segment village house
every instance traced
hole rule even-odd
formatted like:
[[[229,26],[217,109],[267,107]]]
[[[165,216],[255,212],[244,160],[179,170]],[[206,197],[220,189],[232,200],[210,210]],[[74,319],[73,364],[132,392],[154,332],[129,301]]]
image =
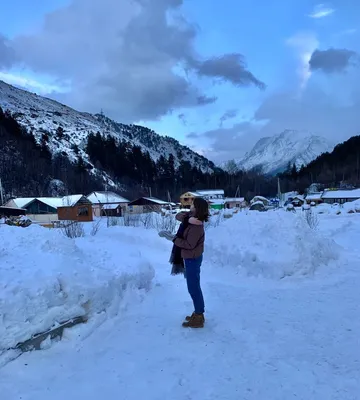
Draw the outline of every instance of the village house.
[[[307,204],[312,205],[317,205],[323,203],[323,201],[322,196],[323,192],[317,192],[315,193],[310,193],[306,195],[305,200]]]
[[[93,216],[97,217],[109,216],[114,217],[121,217],[126,210],[126,208],[130,201],[119,195],[113,192],[109,191],[102,192],[93,192],[87,196],[88,200],[92,203]]]
[[[92,203],[88,199],[86,196],[80,194],[76,195],[66,196],[62,198],[62,206],[57,208],[58,216],[58,220],[62,221],[66,220],[67,221],[88,222],[93,221]]]
[[[202,198],[208,201],[212,208],[224,208],[224,196],[225,198],[224,190],[218,189],[220,190],[214,189],[216,190],[203,190],[191,191],[187,192],[180,196],[180,203],[182,208],[188,208],[192,205],[195,198]]]
[[[5,207],[25,210],[27,217],[33,221],[44,225],[47,224],[51,224],[56,221],[61,220],[93,221],[91,203],[82,195],[74,195],[76,196],[52,197],[41,197],[15,198],[8,201],[4,206]]]
[[[225,198],[225,203],[224,201],[225,208],[229,209],[236,208],[244,208],[248,205],[243,197],[236,197],[234,198]]]
[[[217,210],[221,210],[225,208],[225,200],[223,199],[211,199],[213,200],[208,200],[209,206],[210,209]]]
[[[49,224],[53,221],[58,220],[57,207],[62,206],[62,198],[52,197],[29,197],[25,198],[14,198],[5,203],[5,207],[13,208],[18,209],[24,209],[26,212],[26,214],[32,221],[45,224]]]
[[[190,207],[193,203],[194,199],[197,197],[201,197],[198,193],[194,192],[186,192],[180,196],[180,204],[182,208],[190,208]]]
[[[302,207],[305,203],[305,201],[304,196],[300,195],[295,195],[297,196],[294,196],[291,202],[291,204],[295,207]]]
[[[360,188],[357,189],[347,190],[328,189],[324,191],[321,197],[321,199],[325,202],[323,203],[332,204],[337,203],[342,204],[360,199]]]
[[[139,214],[143,213],[156,212],[161,212],[162,209],[167,208],[168,208],[174,205],[174,203],[170,203],[159,199],[154,197],[142,197],[140,198],[135,200],[129,203],[127,209],[130,213]]]

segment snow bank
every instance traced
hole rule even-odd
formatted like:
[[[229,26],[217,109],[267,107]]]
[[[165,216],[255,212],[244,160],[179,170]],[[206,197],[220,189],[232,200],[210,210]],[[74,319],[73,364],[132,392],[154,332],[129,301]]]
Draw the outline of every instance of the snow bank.
[[[239,268],[240,272],[247,276],[262,276],[267,278],[280,279],[288,276],[313,274],[317,268],[338,259],[339,253],[341,248],[332,240],[323,236],[318,232],[310,228],[301,216],[283,211],[272,211],[264,213],[241,213],[207,233],[206,252],[206,258],[216,266],[224,267],[228,266]]]
[[[153,263],[158,257],[151,248],[168,251],[166,245],[151,231],[123,227],[103,228],[96,237],[88,236],[74,240],[64,237],[59,230],[50,230],[36,226],[25,228],[11,227],[2,225],[0,230],[0,352],[14,346],[19,342],[28,339],[34,334],[45,331],[55,324],[73,317],[86,315],[91,318],[94,314],[103,312],[117,314],[125,292],[132,290],[149,290],[154,275]]]

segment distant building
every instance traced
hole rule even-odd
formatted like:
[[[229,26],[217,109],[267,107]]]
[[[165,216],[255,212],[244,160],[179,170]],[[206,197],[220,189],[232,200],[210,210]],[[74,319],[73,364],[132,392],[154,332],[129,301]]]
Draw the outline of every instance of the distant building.
[[[138,199],[133,201],[128,204],[127,210],[132,213],[140,213],[157,212],[161,212],[162,209],[168,207],[172,205],[173,204],[156,198],[154,197],[142,197]]]
[[[235,198],[225,198],[225,200],[224,204],[226,209],[239,208],[244,208],[248,205],[243,197],[237,197]]]
[[[88,200],[92,203],[93,207],[93,215],[97,217],[106,216],[122,216],[126,208],[130,201],[119,195],[115,193],[110,191],[104,192],[93,192],[87,196]]]
[[[26,211],[25,209],[9,207],[4,206],[0,206],[0,219],[4,217],[9,217],[24,216],[26,215]]]
[[[4,205],[9,208],[24,209],[28,218],[35,222],[42,224],[49,224],[55,221],[62,220],[93,221],[91,204],[84,195],[71,195],[70,196],[58,197],[41,197],[13,198]],[[83,207],[77,207],[81,205]]]
[[[337,203],[342,204],[360,199],[360,188],[356,189],[348,190],[325,190],[322,195],[321,198],[324,202],[328,204],[332,204]]]
[[[308,193],[305,198],[306,203],[312,205],[312,204],[317,205],[323,203],[323,201],[322,196],[323,192],[317,192],[315,193]]]
[[[211,206],[210,201],[218,201],[216,208],[219,207],[219,202],[221,200],[225,201],[224,200],[225,195],[224,190],[220,189],[219,190],[215,189],[217,190],[203,190],[191,191],[187,192],[180,196],[180,202],[182,207],[184,208],[188,208],[192,205],[195,198],[202,198],[208,201]],[[211,203],[215,205],[216,202]]]
[[[300,207],[304,205],[305,201],[304,196],[300,195],[295,195],[297,196],[294,196],[291,202],[291,204],[295,207]]]
[[[54,221],[58,220],[57,207],[62,206],[63,204],[63,197],[28,197],[24,198],[14,198],[8,201],[4,206],[21,209],[26,209],[26,215],[33,221],[40,223],[50,223]]]
[[[88,222],[93,221],[92,203],[83,195],[80,194],[78,195],[65,196],[62,200],[63,205],[57,208],[58,216],[59,220],[73,221],[82,222]]]
[[[190,207],[193,203],[194,199],[197,197],[201,197],[200,194],[199,194],[195,192],[186,192],[180,196],[180,201],[181,207],[186,208],[190,208]]]

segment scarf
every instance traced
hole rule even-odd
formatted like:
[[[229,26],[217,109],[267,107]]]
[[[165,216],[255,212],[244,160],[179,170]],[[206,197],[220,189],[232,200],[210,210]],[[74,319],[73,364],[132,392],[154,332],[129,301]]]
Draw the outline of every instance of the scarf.
[[[174,244],[172,250],[169,262],[172,264],[171,276],[172,275],[184,274],[184,278],[186,275],[184,261],[181,255],[181,248],[180,248]],[[187,227],[188,227],[189,223],[189,216],[187,216],[180,225],[177,232],[176,237],[183,239],[184,232]]]

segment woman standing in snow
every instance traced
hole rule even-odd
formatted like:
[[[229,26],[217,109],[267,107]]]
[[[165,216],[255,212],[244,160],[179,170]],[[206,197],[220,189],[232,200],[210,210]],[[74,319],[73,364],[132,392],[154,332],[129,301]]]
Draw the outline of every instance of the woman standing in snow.
[[[181,256],[184,262],[185,268],[188,291],[193,301],[194,307],[194,311],[191,316],[187,316],[185,321],[182,327],[202,328],[205,322],[204,313],[205,309],[203,296],[200,284],[200,273],[203,257],[205,237],[204,223],[208,221],[209,215],[209,210],[207,201],[201,198],[195,198],[193,205],[190,210],[190,213],[186,212],[182,212],[176,215],[176,219],[182,223],[177,235],[173,235],[168,232],[161,232],[160,235],[172,240],[175,246],[181,249]]]

